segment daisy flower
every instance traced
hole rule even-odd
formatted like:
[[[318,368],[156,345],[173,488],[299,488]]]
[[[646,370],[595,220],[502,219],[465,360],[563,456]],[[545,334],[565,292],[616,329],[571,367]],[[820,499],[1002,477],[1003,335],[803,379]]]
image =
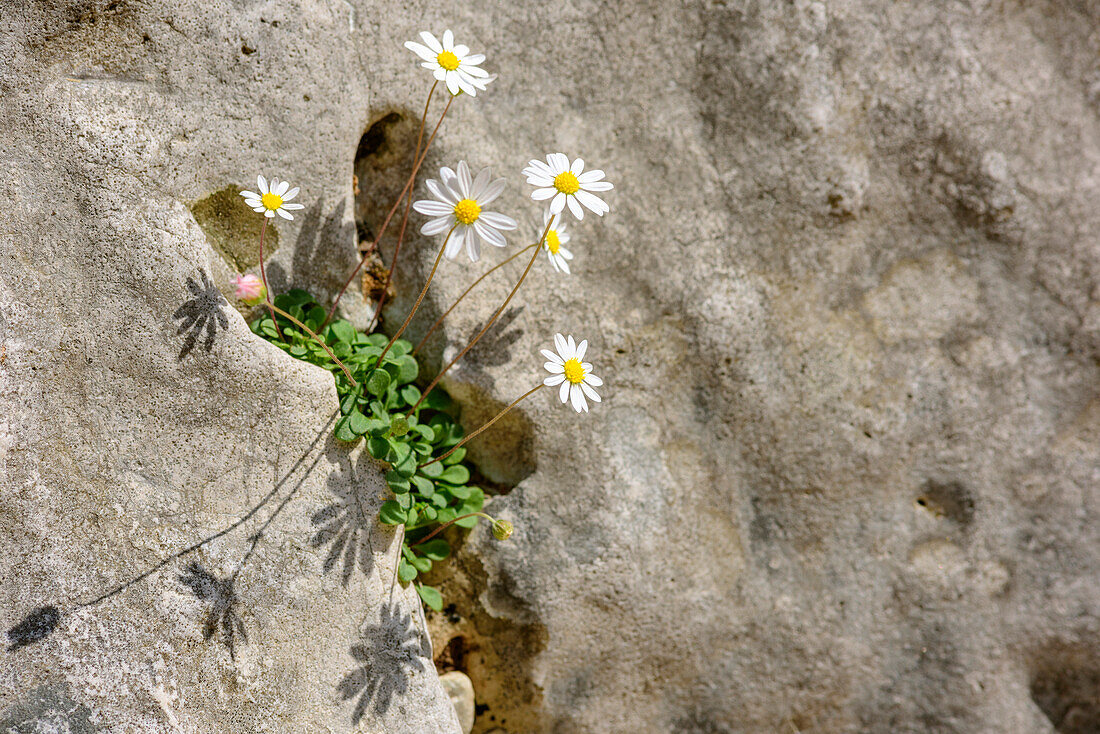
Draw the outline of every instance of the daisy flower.
[[[589,412],[586,397],[599,403],[601,399],[593,388],[603,385],[603,380],[591,374],[592,364],[582,361],[587,348],[587,341],[583,340],[577,345],[572,336],[564,337],[559,333],[554,336],[556,352],[545,349],[540,351],[548,360],[543,366],[552,374],[543,381],[546,386],[561,386],[559,390],[559,398],[564,404],[568,399],[577,412]]]
[[[523,172],[527,177],[527,183],[538,187],[531,195],[532,199],[539,201],[551,199],[550,213],[557,216],[567,205],[577,220],[583,219],[584,212],[581,205],[600,216],[611,210],[607,204],[592,193],[612,190],[612,184],[603,180],[604,172],[598,169],[584,172],[584,161],[578,158],[570,165],[569,160],[564,154],[554,153],[546,156],[546,162],[531,160]]]
[[[478,66],[486,60],[484,54],[470,54],[468,46],[462,45],[454,45],[452,30],[444,31],[442,43],[432,34],[426,31],[419,33],[425,45],[411,41],[404,43],[405,47],[412,51],[423,60],[422,67],[433,70],[434,79],[445,83],[449,92],[454,95],[464,92],[472,97],[476,95],[477,90],[485,90],[486,86],[492,79],[487,72]]]
[[[236,298],[249,305],[254,305],[265,299],[266,294],[266,289],[261,279],[253,274],[237,274],[232,282],[235,287],[235,294]]]
[[[570,241],[570,235],[566,231],[567,225],[563,223],[555,227],[548,229],[544,240],[543,247],[547,252],[550,261],[555,270],[559,272],[570,273],[568,261],[573,259],[573,254],[563,246]],[[544,215],[544,229],[549,223],[551,214],[548,210]]]
[[[492,180],[490,168],[484,168],[473,179],[465,161],[460,161],[455,171],[447,167],[440,168],[440,180],[428,179],[425,183],[435,200],[417,200],[413,205],[414,210],[432,218],[420,228],[423,235],[434,236],[455,227],[444,254],[449,259],[454,260],[464,247],[471,261],[478,262],[482,242],[498,247],[506,247],[506,242],[500,230],[514,230],[517,226],[516,220],[496,212],[482,211],[482,207],[494,201],[504,189],[505,178]]]
[[[304,208],[302,204],[296,203],[287,203],[297,195],[299,191],[298,187],[291,189],[289,183],[285,181],[281,182],[276,178],[271,179],[270,188],[264,176],[260,175],[257,179],[259,193],[248,191],[242,191],[240,195],[245,198],[245,203],[252,208],[255,212],[262,213],[269,218],[273,218],[276,213],[288,220],[292,220],[293,216],[287,210],[298,210]]]

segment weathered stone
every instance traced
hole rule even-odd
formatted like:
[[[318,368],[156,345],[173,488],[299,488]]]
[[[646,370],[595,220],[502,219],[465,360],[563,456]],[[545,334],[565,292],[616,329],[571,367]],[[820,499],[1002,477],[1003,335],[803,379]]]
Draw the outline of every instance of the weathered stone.
[[[308,208],[280,228],[280,247],[268,267],[277,291],[296,284],[331,298],[356,261],[356,229],[371,237],[401,184],[429,80],[400,44],[420,29],[452,27],[501,77],[475,99],[458,98],[427,163],[491,165],[514,182],[495,205],[522,222],[514,244],[535,238],[542,218],[517,172],[530,157],[560,149],[608,172],[610,215],[573,224],[573,277],[555,275],[543,258],[498,327],[446,380],[472,427],[541,379],[538,352],[559,329],[587,339],[605,400],[582,417],[541,393],[470,448],[516,534],[501,544],[482,526],[437,579],[458,611],[428,620],[441,647],[460,631],[470,644],[465,667],[487,709],[473,730],[600,732],[868,731],[1079,732],[1095,730],[1100,629],[1098,323],[1100,16],[1085,3],[899,3],[882,0],[573,4],[285,2],[228,8],[225,3],[37,0],[0,14],[2,329],[3,592],[11,623],[53,603],[63,613],[54,632],[7,653],[0,664],[0,723],[58,710],[138,730],[248,731],[346,727],[366,678],[365,658],[404,661],[386,715],[365,704],[364,731],[456,731],[449,704],[418,646],[408,597],[385,618],[393,536],[369,526],[370,573],[321,573],[331,544],[311,548],[313,514],[351,494],[374,469],[324,439],[331,381],[258,341],[217,297],[231,273],[187,207],[229,187],[248,187],[258,171],[292,179]],[[73,607],[240,518],[302,454],[310,471],[236,583],[227,585],[270,505],[245,526],[171,566],[92,609]],[[519,264],[490,278],[427,346],[429,364],[455,353],[506,295]],[[413,215],[384,329],[404,317],[435,254]],[[445,262],[411,335],[415,340],[477,274],[504,255],[490,252],[480,267]],[[222,631],[202,642],[212,599],[241,618],[250,640],[230,657]],[[371,310],[357,295],[344,303],[361,324]],[[20,633],[30,639],[51,625],[40,615]],[[390,117],[355,159],[364,131]]]
[[[454,707],[464,734],[471,734],[475,719],[475,692],[470,678],[460,671],[450,671],[440,676],[440,682],[447,693]]]

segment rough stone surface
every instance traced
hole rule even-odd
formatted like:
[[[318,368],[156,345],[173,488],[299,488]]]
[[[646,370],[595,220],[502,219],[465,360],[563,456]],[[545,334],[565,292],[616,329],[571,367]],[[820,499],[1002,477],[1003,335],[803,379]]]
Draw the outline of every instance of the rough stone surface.
[[[540,379],[538,351],[558,329],[587,337],[606,400],[583,417],[538,394],[471,451],[516,535],[504,545],[477,530],[439,580],[456,610],[429,619],[438,648],[462,663],[486,705],[474,732],[1088,732],[1100,729],[1100,581],[1100,272],[1100,43],[1098,10],[1084,2],[863,2],[387,3],[335,0],[249,4],[38,1],[2,15],[3,316],[4,598],[12,620],[51,602],[66,612],[53,636],[6,654],[0,668],[0,722],[37,707],[87,728],[135,721],[137,730],[279,730],[282,721],[347,723],[354,705],[338,700],[355,637],[381,625],[389,536],[379,535],[371,574],[323,574],[324,550],[310,547],[312,513],[353,485],[326,480],[351,458],[333,446],[269,530],[234,591],[255,629],[237,662],[202,636],[203,606],[174,578],[187,572],[182,561],[90,610],[70,607],[241,517],[323,429],[332,392],[320,375],[254,340],[230,308],[208,351],[204,332],[192,344],[173,318],[201,269],[223,289],[229,271],[189,208],[262,170],[294,179],[308,208],[281,229],[273,279],[331,295],[400,187],[428,81],[400,43],[422,28],[452,28],[501,75],[486,94],[456,102],[428,164],[494,165],[514,182],[498,202],[533,239],[541,218],[517,172],[529,158],[555,149],[582,157],[616,183],[609,216],[573,226],[574,276],[564,279],[542,262],[503,322],[447,381],[472,427]],[[451,318],[426,353],[431,362],[457,350],[506,294],[511,276],[497,275]],[[439,683],[418,671],[376,727],[443,723]],[[414,235],[401,258],[386,329],[403,316],[430,264],[434,244]],[[196,554],[217,581],[231,575],[272,508]],[[445,263],[414,337],[499,253],[480,266]]]
[[[468,734],[472,731],[475,719],[475,692],[469,677],[460,671],[450,671],[440,676],[440,681],[455,708],[463,733]]]

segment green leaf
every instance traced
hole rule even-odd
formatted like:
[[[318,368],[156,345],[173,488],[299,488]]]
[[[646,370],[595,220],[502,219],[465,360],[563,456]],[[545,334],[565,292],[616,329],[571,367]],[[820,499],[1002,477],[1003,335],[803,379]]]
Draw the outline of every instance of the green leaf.
[[[421,393],[417,387],[413,385],[405,385],[400,392],[401,396],[407,405],[412,406],[419,400]]]
[[[434,484],[431,480],[421,476],[414,476],[410,478],[412,483],[416,488],[419,493],[426,497],[430,497],[435,491]]]
[[[396,471],[392,470],[385,475],[385,479],[390,488],[397,494],[403,494],[408,492],[410,488],[409,480]]]
[[[418,570],[403,558],[399,561],[398,576],[402,583],[408,583],[415,579],[418,574]]]
[[[441,411],[449,409],[453,403],[450,397],[443,390],[436,388],[431,392],[422,404],[422,408],[427,408]]]
[[[430,501],[436,508],[441,509],[445,507],[449,504],[449,497],[442,493],[436,493],[430,497]]]
[[[434,441],[435,436],[435,432],[429,425],[419,424],[412,427],[412,429],[428,442]]]
[[[418,468],[418,472],[423,475],[430,478],[437,478],[441,476],[444,470],[444,469],[440,462],[434,462]]]
[[[358,396],[356,392],[350,392],[342,398],[340,404],[341,412],[346,415],[349,414],[356,405]]]
[[[460,447],[449,456],[440,462],[445,465],[452,465],[457,464],[465,458],[467,450],[466,447]]]
[[[394,466],[394,470],[398,472],[402,476],[406,478],[412,477],[415,473],[417,468],[417,456],[410,452],[406,459],[398,463]]]
[[[437,612],[441,611],[443,607],[442,595],[436,588],[423,585],[417,585],[417,592],[425,605]]]
[[[390,445],[384,438],[373,437],[368,440],[367,445],[368,451],[372,457],[378,460],[384,460],[389,453],[390,449]]]
[[[372,436],[381,437],[390,431],[390,424],[385,420],[377,418],[370,418],[368,422],[367,432]]]
[[[387,440],[393,456],[388,459],[395,467],[400,464],[402,464],[408,460],[411,454],[411,447],[406,443],[402,441],[394,439]]]
[[[370,422],[359,410],[355,409],[348,415],[346,420],[352,432],[357,435],[361,435],[367,432]]]
[[[418,518],[418,513],[417,509],[414,505],[413,507],[409,509],[407,513],[407,517],[405,521],[406,525],[411,526],[415,525]]]
[[[366,387],[369,392],[374,395],[379,396],[385,393],[389,386],[391,381],[389,373],[382,369],[375,369],[370,374],[367,380]]]
[[[416,556],[411,561],[411,565],[417,569],[421,573],[426,573],[430,571],[432,566],[432,561],[428,558]]]
[[[340,319],[331,323],[328,328],[338,341],[350,344],[356,339],[356,330],[348,321]]]
[[[468,499],[474,490],[468,486],[450,486],[446,488],[452,496],[458,499]]]
[[[398,371],[397,378],[398,384],[405,384],[410,383],[416,379],[419,373],[419,367],[415,358],[410,355],[402,355],[396,361]]]
[[[389,339],[384,334],[376,333],[369,335],[368,339],[371,344],[381,349],[388,343]]]
[[[354,442],[358,440],[359,436],[351,427],[351,416],[344,416],[337,424],[335,430],[335,437],[342,441],[349,442]]]
[[[411,493],[395,494],[395,500],[402,509],[406,510],[406,511],[412,507],[414,500]]]
[[[436,538],[420,544],[416,546],[419,553],[434,561],[439,561],[448,557],[451,552],[451,548],[447,541],[441,538]]]
[[[425,506],[420,509],[420,513],[428,520],[436,520],[438,512],[436,508],[431,506]]]
[[[393,500],[388,500],[382,504],[379,516],[380,521],[386,524],[397,525],[404,523],[408,514],[405,509],[401,507],[399,503]]]
[[[469,480],[470,476],[469,470],[465,466],[459,465],[453,465],[446,468],[440,477],[441,480],[451,484],[458,485],[464,484]]]

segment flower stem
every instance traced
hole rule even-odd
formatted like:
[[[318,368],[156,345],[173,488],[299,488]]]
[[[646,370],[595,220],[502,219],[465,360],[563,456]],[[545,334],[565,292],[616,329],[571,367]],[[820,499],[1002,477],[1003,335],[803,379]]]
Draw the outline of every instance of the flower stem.
[[[385,218],[374,243],[375,248],[384,233],[397,208],[407,193],[411,193],[412,185],[432,143],[455,97],[452,95],[446,106],[425,146],[421,155],[417,159],[410,175],[404,187]],[[366,259],[362,258],[338,294],[331,307],[322,326],[326,325],[331,319],[340,300],[355,277],[366,261]]]
[[[329,356],[342,370],[353,387],[358,387],[358,383],[354,379],[348,369],[336,356],[323,339],[307,326],[291,314],[272,303],[268,303],[273,312],[277,312],[287,318],[304,331],[325,349]],[[283,337],[284,342],[288,341]],[[278,328],[277,322],[275,327]]]
[[[441,456],[433,459],[417,466],[418,469],[447,458],[459,448],[493,425],[498,420],[524,399],[542,388],[545,384],[541,383],[518,398],[502,410],[494,417],[475,431],[464,438],[447,452]]]
[[[409,545],[409,549],[429,540],[452,525],[464,519],[475,516],[479,516],[493,522],[497,522],[494,518],[483,512],[473,512],[458,517],[448,522],[441,525],[428,535],[416,542]]]
[[[272,317],[278,335],[282,342],[286,340],[275,318],[275,308],[272,300],[271,293],[266,276],[263,251],[264,237],[268,224],[269,218],[265,216],[262,225],[259,240],[259,262],[262,282],[265,290],[265,299]]]
[[[393,257],[374,313],[368,327],[368,331],[372,330],[379,320],[382,308],[385,301],[399,253],[404,239],[409,212],[413,198],[413,191],[410,186],[408,193]],[[420,124],[414,158],[414,162],[420,157],[422,140],[428,110],[431,99],[439,82],[435,81],[429,93]],[[375,243],[377,248],[377,237]]]
[[[456,223],[448,232],[436,257],[429,275],[414,305],[407,316],[403,324],[391,338],[379,356],[376,364],[381,367],[385,355],[407,327],[421,304],[432,281],[445,250],[451,235],[458,224]]]
[[[463,299],[474,288],[483,280],[492,273],[510,262],[531,248],[538,246],[538,243],[534,243],[518,251],[502,262],[487,271],[471,284],[439,318],[435,322],[428,330],[416,347],[412,350],[411,354],[417,353],[424,345],[433,332],[440,326],[445,318]]]
[[[539,253],[540,248],[536,247],[535,251],[519,280],[503,303],[494,314],[489,321],[473,339],[467,344],[465,348],[442,369],[430,383],[416,403],[406,414],[406,416],[413,414],[427,396],[449,369],[470,350],[497,320],[520,287],[530,271]],[[539,247],[544,243],[548,232],[557,216],[553,214],[548,221],[538,243]]]

